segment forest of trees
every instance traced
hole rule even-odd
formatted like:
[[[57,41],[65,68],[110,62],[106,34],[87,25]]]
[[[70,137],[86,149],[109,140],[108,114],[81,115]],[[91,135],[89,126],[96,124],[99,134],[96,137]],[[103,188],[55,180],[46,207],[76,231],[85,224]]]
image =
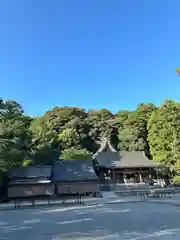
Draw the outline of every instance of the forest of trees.
[[[42,117],[34,118],[25,115],[21,105],[15,101],[4,100],[0,99],[0,171],[6,171],[15,166],[34,164],[52,164],[55,159],[78,159],[87,158],[99,148],[99,141],[104,137],[109,138],[114,147],[119,150],[134,151],[144,150],[150,158],[160,162],[167,168],[174,172],[176,176],[180,174],[180,103],[175,101],[167,100],[162,103],[160,107],[157,107],[153,104],[138,104],[136,111],[121,110],[115,114],[106,109],[84,111],[86,110],[76,107],[55,107],[51,110],[47,111]]]

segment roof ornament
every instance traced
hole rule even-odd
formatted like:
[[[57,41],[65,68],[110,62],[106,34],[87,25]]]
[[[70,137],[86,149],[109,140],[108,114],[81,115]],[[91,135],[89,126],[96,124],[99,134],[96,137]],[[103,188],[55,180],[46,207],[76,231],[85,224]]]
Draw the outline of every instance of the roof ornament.
[[[93,156],[94,159],[99,153],[104,152],[117,152],[117,151],[112,145],[109,139],[105,137],[102,137],[101,142],[100,141],[101,146],[100,147],[97,151]]]

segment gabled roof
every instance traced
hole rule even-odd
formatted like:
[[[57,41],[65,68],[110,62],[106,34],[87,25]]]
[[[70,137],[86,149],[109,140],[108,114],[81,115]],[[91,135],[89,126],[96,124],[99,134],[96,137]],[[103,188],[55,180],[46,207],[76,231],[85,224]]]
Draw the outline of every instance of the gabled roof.
[[[158,163],[152,160],[149,160],[144,151],[135,151],[129,152],[125,151],[121,151],[120,154],[120,160],[118,165],[116,166],[123,167],[153,167],[157,167],[158,165]]]
[[[96,164],[96,165],[103,166],[111,166],[115,164],[120,160],[120,156],[119,152],[102,152],[98,153],[95,157],[96,161],[95,160]]]
[[[41,165],[43,166],[37,166],[19,167],[14,168],[9,172],[9,176],[11,183],[12,181],[25,182],[31,182],[32,180],[45,179],[49,179],[50,181],[52,171],[52,167],[51,166],[47,166]]]
[[[134,151],[130,152],[126,151],[122,151],[118,152],[108,152],[110,153],[103,152],[97,155],[96,157],[96,161],[98,162],[97,166],[111,167],[122,168],[133,168],[138,167],[136,168],[145,167],[154,167],[158,166],[158,163],[148,159],[148,158],[143,151]]]
[[[92,160],[62,160],[60,161],[55,163],[54,167],[53,168],[53,181],[56,182],[64,181],[65,182],[81,181],[98,180],[98,178],[94,170]]]
[[[109,152],[111,153],[112,152],[117,152],[116,149],[115,149],[107,138],[105,138],[101,141],[101,145],[97,152],[93,155],[93,159],[94,158],[100,153],[107,152],[105,153]]]

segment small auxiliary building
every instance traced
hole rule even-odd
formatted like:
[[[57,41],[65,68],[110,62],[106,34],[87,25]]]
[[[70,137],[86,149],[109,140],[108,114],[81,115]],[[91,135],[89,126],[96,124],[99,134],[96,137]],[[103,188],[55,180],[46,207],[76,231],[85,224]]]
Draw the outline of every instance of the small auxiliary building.
[[[37,166],[19,167],[12,169],[9,174],[8,193],[8,197],[9,199],[18,198],[34,198],[32,197],[41,198],[52,196],[54,193],[54,188],[51,182],[51,178],[52,168],[51,166],[47,166],[41,165],[42,166]]]
[[[81,195],[95,195],[100,192],[99,191],[99,180],[94,170],[93,165],[91,160],[60,160],[55,163],[53,169],[53,174],[52,181],[56,186],[56,194],[60,196],[67,196],[67,195],[71,196],[76,195],[76,196]]]

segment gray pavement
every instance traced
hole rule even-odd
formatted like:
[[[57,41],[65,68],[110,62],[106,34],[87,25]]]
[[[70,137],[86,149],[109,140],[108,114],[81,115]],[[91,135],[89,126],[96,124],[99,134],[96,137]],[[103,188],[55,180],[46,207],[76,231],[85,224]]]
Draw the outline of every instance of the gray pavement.
[[[117,196],[111,196],[100,198],[88,198],[82,199],[82,204],[88,205],[99,204],[119,203],[123,203],[142,202],[144,201],[141,197],[137,196],[131,197],[120,197],[116,195]],[[175,194],[171,196],[171,198],[157,199],[153,198],[149,198],[145,199],[145,201],[152,202],[157,203],[172,204],[176,205],[180,205],[180,194]],[[60,206],[62,207],[65,205],[79,205],[75,200],[69,199],[68,201],[67,199],[65,204],[60,201],[52,201],[50,205],[51,207],[59,205],[60,208]],[[14,203],[3,203],[5,204],[0,204],[0,211],[5,210],[14,210]],[[36,201],[35,207],[39,208],[40,207],[45,207],[43,208],[49,207],[48,202],[46,201]],[[32,208],[32,202],[22,202],[19,208],[23,209],[24,208]]]
[[[140,240],[147,239],[170,240],[180,240],[180,207],[177,207],[170,204],[158,204],[154,202],[145,201],[145,202],[106,204],[101,204],[85,206],[57,207],[49,207],[37,209],[28,209],[24,210],[20,209],[15,211],[0,211],[0,240],[12,240],[16,239],[21,240],[42,240],[94,240]]]

